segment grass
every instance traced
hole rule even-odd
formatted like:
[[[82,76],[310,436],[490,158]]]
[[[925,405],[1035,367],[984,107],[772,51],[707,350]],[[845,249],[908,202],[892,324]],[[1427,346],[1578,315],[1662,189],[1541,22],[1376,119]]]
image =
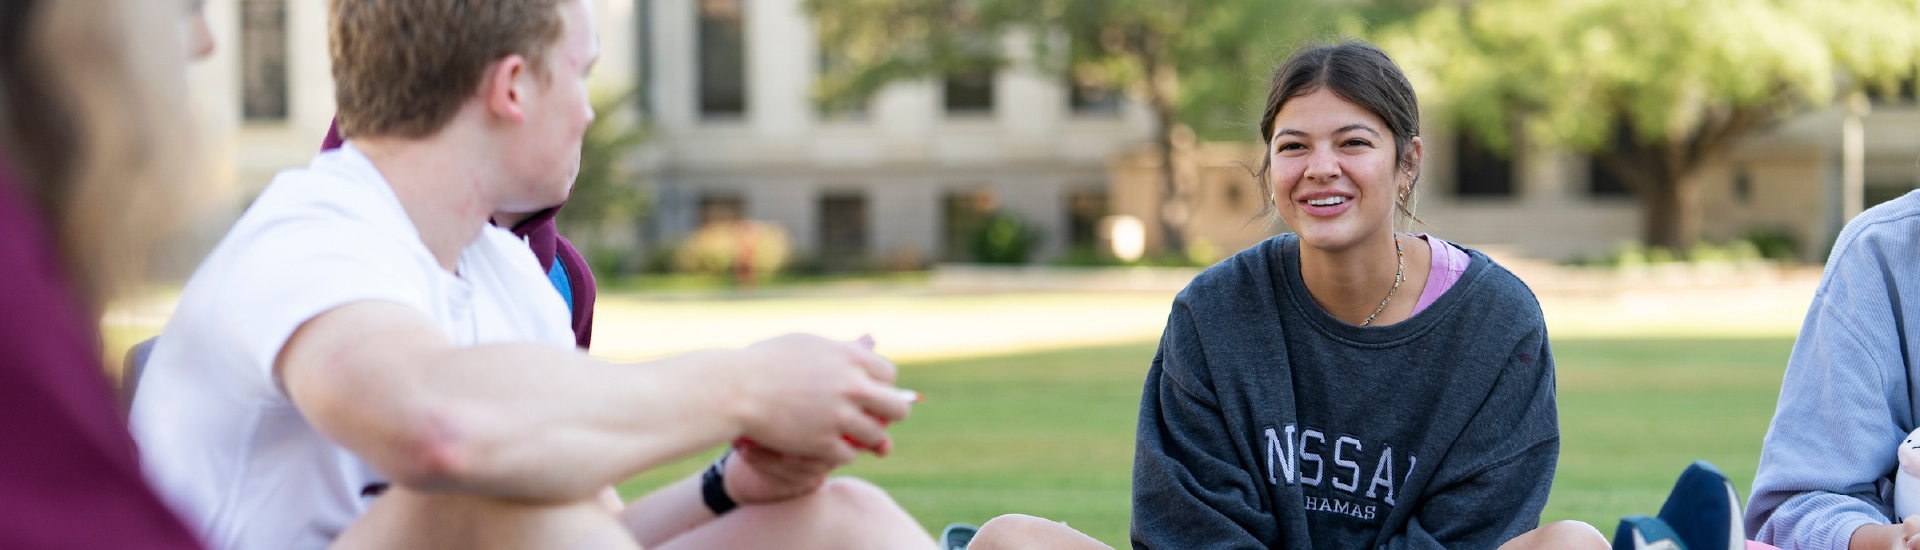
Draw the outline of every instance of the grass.
[[[932,533],[953,520],[977,524],[1002,513],[1019,512],[1061,520],[1115,547],[1126,548],[1133,432],[1141,382],[1154,349],[1149,343],[1003,356],[902,364],[901,384],[927,395],[910,420],[894,427],[898,452],[888,459],[865,458],[845,471],[881,484]],[[1570,340],[1555,344],[1563,438],[1561,462],[1544,520],[1580,519],[1609,533],[1621,515],[1656,512],[1678,474],[1693,459],[1708,459],[1723,469],[1747,494],[1792,340],[1660,340]],[[709,454],[660,469],[621,485],[629,497],[691,474],[713,457]]]

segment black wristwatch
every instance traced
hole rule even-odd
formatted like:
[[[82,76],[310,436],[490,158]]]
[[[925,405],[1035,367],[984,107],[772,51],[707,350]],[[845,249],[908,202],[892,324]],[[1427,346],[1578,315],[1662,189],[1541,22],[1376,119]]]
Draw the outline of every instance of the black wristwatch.
[[[734,452],[730,449],[725,452],[703,472],[701,483],[701,490],[704,503],[716,516],[721,516],[735,509],[738,505],[726,492],[724,481],[724,474],[725,464]]]

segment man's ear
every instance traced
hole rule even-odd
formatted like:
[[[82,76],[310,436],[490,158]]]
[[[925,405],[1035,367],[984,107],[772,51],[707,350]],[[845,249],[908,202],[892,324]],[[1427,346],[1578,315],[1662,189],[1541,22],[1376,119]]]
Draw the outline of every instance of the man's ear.
[[[517,54],[509,55],[490,65],[482,83],[483,102],[489,114],[516,123],[524,122],[526,117],[525,104],[527,97],[530,71],[525,59]]]

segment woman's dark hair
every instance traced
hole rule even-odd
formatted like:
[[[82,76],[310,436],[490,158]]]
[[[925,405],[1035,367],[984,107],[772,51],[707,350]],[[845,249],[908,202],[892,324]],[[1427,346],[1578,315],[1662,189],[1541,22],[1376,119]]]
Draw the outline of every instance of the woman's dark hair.
[[[1416,169],[1410,149],[1413,138],[1419,135],[1419,114],[1416,95],[1406,76],[1385,52],[1365,41],[1351,40],[1335,44],[1311,47],[1294,53],[1274,74],[1260,125],[1262,143],[1266,144],[1256,179],[1263,196],[1272,199],[1272,184],[1270,180],[1272,135],[1276,117],[1288,101],[1326,88],[1342,99],[1359,106],[1383,120],[1393,138],[1400,169],[1408,172]],[[1412,192],[1395,205],[1402,216],[1413,217]],[[1270,199],[1256,217],[1272,215],[1276,210]]]

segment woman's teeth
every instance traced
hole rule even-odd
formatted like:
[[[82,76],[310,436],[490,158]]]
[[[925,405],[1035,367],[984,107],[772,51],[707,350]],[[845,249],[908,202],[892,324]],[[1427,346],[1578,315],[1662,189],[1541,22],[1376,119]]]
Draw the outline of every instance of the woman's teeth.
[[[1329,198],[1315,199],[1311,199],[1306,201],[1309,206],[1332,206],[1344,203],[1347,199],[1344,197],[1327,197]]]

